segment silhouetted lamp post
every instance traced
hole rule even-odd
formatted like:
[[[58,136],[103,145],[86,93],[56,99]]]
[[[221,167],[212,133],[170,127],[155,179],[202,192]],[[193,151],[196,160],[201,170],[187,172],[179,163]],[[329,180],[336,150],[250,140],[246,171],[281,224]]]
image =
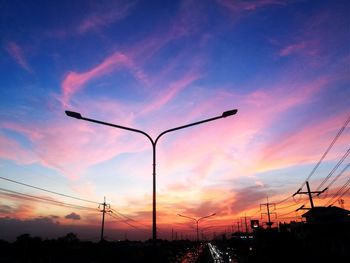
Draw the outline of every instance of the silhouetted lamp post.
[[[93,119],[83,117],[80,113],[75,112],[71,111],[65,111],[66,115],[70,117],[95,123],[109,126],[126,130],[143,134],[149,139],[152,145],[153,151],[153,216],[152,231],[152,235],[153,241],[156,241],[157,236],[156,229],[156,147],[157,143],[161,136],[167,133],[178,130],[193,126],[207,122],[212,121],[234,115],[239,111],[236,109],[223,112],[222,115],[215,117],[196,122],[181,126],[163,131],[157,136],[155,140],[151,139],[153,138],[145,132],[141,130],[136,129],[119,125],[109,123]]]
[[[216,213],[213,213],[213,214],[199,218],[199,219],[194,218],[179,214],[178,215],[178,216],[194,220],[196,223],[197,239],[197,243],[199,240],[199,229],[198,225],[200,220],[211,217],[216,215]]]

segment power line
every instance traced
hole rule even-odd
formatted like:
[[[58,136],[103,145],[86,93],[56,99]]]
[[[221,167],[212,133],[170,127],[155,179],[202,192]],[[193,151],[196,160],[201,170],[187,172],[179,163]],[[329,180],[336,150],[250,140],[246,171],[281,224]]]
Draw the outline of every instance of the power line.
[[[331,205],[332,205],[337,201],[341,199],[350,189],[350,187],[348,187],[348,189],[343,192],[337,199],[337,200],[334,201]]]
[[[275,202],[276,205],[280,204],[288,200],[294,196],[291,195],[287,197],[281,200],[282,201]]]
[[[326,206],[330,205],[333,201],[333,200],[337,198],[340,193],[350,184],[350,177],[345,184],[334,194],[333,195],[325,205]],[[344,194],[343,192],[341,196],[345,195]],[[346,192],[349,190],[344,191]]]
[[[310,203],[311,210],[313,208],[314,208],[313,198],[313,194],[317,194],[319,195],[326,191],[327,190],[326,188],[321,191],[311,191],[310,188],[308,180],[306,183],[307,188],[307,192],[301,192],[301,187],[295,194],[294,192],[293,196],[298,195],[299,195],[303,194],[308,195]],[[304,204],[303,206],[298,209],[298,210],[303,209],[310,209],[308,208],[304,208]]]
[[[131,224],[125,220],[120,216],[118,215],[114,216],[114,215],[113,211],[112,213],[108,213],[108,215],[116,219],[122,220],[119,222],[122,222],[130,226],[147,234],[150,234],[150,232],[140,228],[136,226]]]
[[[110,210],[114,213],[127,219],[143,226],[147,228],[149,227],[149,226],[142,224],[144,223],[139,222],[136,220],[130,217],[129,217],[122,213],[118,211],[115,211],[117,210],[111,208]]]
[[[45,202],[46,203],[54,204],[55,205],[67,207],[72,208],[89,210],[94,211],[96,211],[96,209],[89,207],[62,202],[54,200],[36,196],[34,195],[26,194],[19,192],[3,188],[0,188],[0,191],[5,192],[7,193],[1,193],[4,195],[17,198],[23,198],[31,200],[34,199],[38,199],[33,201],[38,201],[40,200]]]
[[[272,212],[270,212],[270,206],[273,206],[275,210],[276,206],[275,208],[275,203],[269,203],[268,198],[267,196],[267,203],[260,204],[260,209],[262,205],[263,206],[266,206],[267,212],[268,213],[263,213],[260,215],[267,214],[268,218],[268,222],[266,224],[270,229],[271,227],[273,223],[274,222],[271,222],[270,214],[275,214],[276,216],[276,213]]]
[[[289,215],[296,212],[297,211],[293,210],[292,211],[282,214],[278,215],[277,218],[284,218],[284,216]],[[299,216],[298,214],[297,216]]]
[[[0,179],[4,180],[21,185],[29,187],[43,191],[58,195],[74,199],[81,201],[89,202],[92,203],[96,204],[100,204],[101,203],[97,202],[72,196],[65,194],[64,194],[50,190],[49,190],[42,188],[27,184],[3,177],[0,176]]]
[[[334,138],[331,143],[328,147],[324,153],[321,158],[313,169],[310,173],[306,179],[302,184],[300,188],[304,188],[303,187],[306,183],[312,176],[321,163],[333,146],[338,139],[341,135],[350,121],[350,116],[349,116]]]
[[[253,217],[260,212],[261,212],[261,209],[257,210],[253,215],[252,213],[252,217]]]
[[[348,163],[338,175],[334,178],[333,179],[327,186],[326,188],[328,189],[333,185],[335,181],[339,179],[342,174],[350,167],[350,163]]]
[[[290,205],[282,207],[278,207],[274,210],[284,210],[284,209],[292,207],[297,205],[299,203],[295,203]]]
[[[338,162],[333,168],[331,171],[325,178],[317,188],[316,190],[319,190],[328,180],[334,173],[347,157],[350,153],[350,149],[349,148],[346,152]]]

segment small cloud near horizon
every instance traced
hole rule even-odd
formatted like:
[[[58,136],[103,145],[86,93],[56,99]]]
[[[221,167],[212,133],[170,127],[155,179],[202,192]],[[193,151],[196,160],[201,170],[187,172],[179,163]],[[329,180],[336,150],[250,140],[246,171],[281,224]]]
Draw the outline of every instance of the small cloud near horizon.
[[[81,219],[80,215],[73,212],[65,216],[66,219],[79,220]]]

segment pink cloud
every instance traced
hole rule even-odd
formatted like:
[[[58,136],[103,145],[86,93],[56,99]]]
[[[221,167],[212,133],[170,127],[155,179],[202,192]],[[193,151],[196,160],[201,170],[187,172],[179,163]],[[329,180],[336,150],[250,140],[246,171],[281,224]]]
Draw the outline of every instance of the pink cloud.
[[[86,6],[89,11],[86,12],[85,11],[81,18],[80,16],[75,23],[68,26],[69,27],[51,29],[50,31],[46,32],[46,35],[50,37],[61,38],[65,38],[67,37],[86,34],[92,31],[97,31],[102,28],[110,26],[118,21],[122,20],[129,15],[131,9],[135,5],[136,1],[121,1],[117,0],[119,1],[114,1],[106,5],[96,2],[87,3]]]
[[[287,56],[293,53],[295,53],[301,50],[305,49],[306,44],[305,43],[303,40],[302,42],[294,44],[289,45],[282,49],[279,53],[280,56]]]
[[[289,56],[294,54],[298,54],[310,56],[315,56],[319,54],[319,45],[316,40],[312,41],[301,40],[300,42],[296,42],[292,44],[290,44],[283,48],[279,51],[279,56],[286,57],[284,56]]]
[[[102,9],[104,10],[98,10],[91,14],[82,21],[80,23],[77,27],[78,33],[83,34],[89,31],[98,29],[98,28],[106,26],[111,24],[126,17],[129,13],[131,8],[135,2],[122,3],[121,1],[117,1],[117,2],[112,4],[112,6],[108,4],[108,10]],[[99,8],[95,8],[95,10],[97,9]]]
[[[196,30],[196,29],[200,24],[197,18],[199,17],[203,17],[201,13],[194,14],[188,11],[188,7],[195,5],[195,3],[191,1],[184,1],[181,5],[179,13],[172,19],[167,26],[161,25],[158,30],[150,35],[140,43],[138,43],[134,46],[125,48],[125,52],[117,52],[105,58],[104,61],[85,72],[80,73],[74,72],[69,72],[65,77],[62,83],[62,89],[63,95],[61,100],[63,105],[67,105],[71,97],[80,90],[91,80],[102,76],[123,67],[127,68],[136,79],[146,86],[150,84],[150,79],[145,73],[139,65],[143,65],[156,53],[170,42],[183,37]],[[104,16],[85,21],[81,27],[82,32],[101,24],[109,20],[108,16],[102,15]],[[176,87],[172,87],[163,100],[167,102],[167,97],[171,97],[173,93],[176,93]],[[120,11],[124,14],[130,7],[132,5],[125,7],[125,11]],[[194,61],[198,62],[198,58]],[[159,104],[163,104],[160,100]],[[135,61],[139,62],[136,65]]]
[[[242,11],[254,11],[260,8],[273,5],[286,5],[286,2],[278,0],[252,0],[248,1],[222,0],[217,0],[217,4],[218,3],[222,6],[230,10],[231,12],[238,13]]]
[[[334,25],[330,24],[329,21],[331,18],[330,12],[326,11],[310,15],[307,20],[291,31],[292,33],[286,38],[285,38],[287,42],[281,43],[282,45],[278,53],[279,56],[284,57],[294,55],[299,55],[307,58],[309,60],[307,62],[312,64],[318,67],[322,64],[326,63],[330,58],[330,54],[333,53],[329,51],[334,49],[334,45],[330,39],[334,39],[334,31],[336,31]],[[330,63],[334,63],[333,61]]]
[[[89,81],[107,74],[123,66],[128,68],[139,79],[143,81],[147,81],[147,78],[140,68],[137,67],[131,59],[124,54],[119,52],[115,52],[115,53],[108,57],[102,62],[88,71],[82,73],[70,72],[67,74],[62,83],[62,101],[63,105],[69,104],[69,101],[74,94],[82,89]]]
[[[233,214],[237,214],[248,209],[252,207],[257,207],[259,203],[262,199],[266,198],[266,193],[264,188],[257,186],[251,186],[238,190],[236,190],[234,196],[234,200],[230,205],[231,211]]]
[[[33,72],[32,71],[30,67],[27,62],[27,61],[23,53],[23,52],[22,48],[16,43],[11,41],[5,45],[5,48],[10,55],[11,55],[18,65],[22,67],[24,69],[29,72]]]
[[[206,12],[202,10],[202,6],[196,1],[191,0],[189,1],[181,1],[179,8],[179,10],[175,16],[169,18],[169,22],[165,24],[164,23],[160,24],[145,38],[140,42],[133,46],[127,47],[128,53],[135,60],[142,65],[168,44],[172,42],[190,35],[197,33],[203,25],[206,18],[203,14]]]
[[[293,165],[316,162],[319,158],[321,153],[328,147],[326,142],[330,141],[332,136],[345,120],[349,112],[345,112],[335,118],[333,116],[318,123],[312,123],[312,122],[292,133],[286,133],[281,136],[276,138],[265,146],[261,151],[260,161],[257,160],[256,166],[263,170],[270,169],[276,169],[286,167]],[[328,160],[331,160],[339,155],[339,153],[335,148],[327,157]],[[344,141],[348,140],[350,135],[345,133],[342,139]]]
[[[14,161],[20,164],[29,164],[38,161],[38,159],[34,152],[31,151],[25,148],[21,145],[15,140],[7,137],[3,135],[0,132],[0,158],[2,158]]]
[[[295,148],[297,142],[293,141],[290,145],[294,151],[292,156],[285,155],[283,161],[276,156],[271,155],[271,162],[261,159],[265,148],[264,143],[269,135],[268,131],[279,119],[283,115],[298,107],[311,102],[319,92],[323,90],[334,80],[325,76],[311,82],[298,85],[298,89],[294,88],[295,83],[290,84],[284,83],[282,89],[280,85],[264,90],[256,91],[246,95],[240,95],[225,93],[218,94],[214,97],[207,98],[206,103],[187,112],[186,115],[191,117],[188,122],[203,119],[203,113],[208,112],[207,117],[211,117],[213,108],[230,104],[236,106],[239,110],[238,115],[222,120],[218,120],[214,123],[210,123],[180,131],[171,135],[159,145],[160,155],[173,157],[163,161],[167,171],[181,171],[187,167],[191,167],[191,178],[202,178],[197,182],[206,181],[206,177],[215,174],[220,174],[220,178],[236,178],[242,175],[253,175],[261,170],[265,163],[264,170],[280,168],[295,164],[300,160],[301,155],[296,152],[305,153],[305,159],[310,153],[309,161],[317,151],[312,153]],[[213,152],[210,163],[206,160],[208,152]],[[187,179],[177,181],[178,186],[187,183]],[[273,149],[275,141],[265,149]],[[192,164],[201,164],[206,163],[202,168]],[[179,121],[180,126],[185,122]],[[249,160],[243,156],[250,156]],[[324,123],[325,127],[331,124]],[[163,171],[164,175],[170,173]],[[176,141],[171,139],[176,137]]]
[[[1,128],[20,133],[27,137],[31,142],[38,161],[45,166],[56,169],[71,179],[78,179],[89,167],[104,161],[109,160],[122,152],[139,151],[144,148],[139,145],[146,142],[141,138],[137,137],[131,140],[125,137],[127,134],[120,130],[93,126],[88,123],[73,121],[67,117],[62,120],[50,122],[38,125],[34,123],[28,123],[24,125],[12,123],[2,123]],[[15,142],[10,142],[3,140],[4,145],[10,146],[2,152],[5,157],[26,160],[25,155],[22,157],[18,147]],[[10,147],[15,151],[11,152]]]
[[[200,78],[198,74],[188,74],[170,84],[168,88],[161,92],[157,97],[152,103],[143,108],[142,112],[139,114],[147,114],[150,112],[157,110],[166,104],[170,101],[173,100],[176,95],[187,87],[196,80]]]

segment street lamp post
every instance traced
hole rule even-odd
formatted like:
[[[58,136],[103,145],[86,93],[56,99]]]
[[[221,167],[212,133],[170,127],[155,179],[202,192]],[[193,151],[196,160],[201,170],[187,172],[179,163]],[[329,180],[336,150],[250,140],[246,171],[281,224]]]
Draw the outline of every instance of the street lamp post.
[[[213,213],[213,214],[202,217],[198,219],[190,217],[184,215],[178,214],[178,216],[194,220],[196,223],[197,239],[197,243],[199,240],[199,227],[198,225],[200,220],[211,217],[216,215],[216,213]]]
[[[152,220],[153,218],[152,225],[152,238],[155,243],[157,237],[156,228],[156,146],[158,141],[164,134],[189,127],[208,122],[234,115],[239,111],[236,109],[223,112],[222,115],[215,117],[196,122],[181,126],[163,131],[157,136],[154,141],[151,136],[144,131],[132,128],[114,124],[109,123],[97,120],[84,117],[78,112],[69,111],[65,111],[66,115],[70,117],[95,123],[109,126],[134,132],[143,134],[145,136],[149,139],[152,145],[153,153],[153,209]]]

